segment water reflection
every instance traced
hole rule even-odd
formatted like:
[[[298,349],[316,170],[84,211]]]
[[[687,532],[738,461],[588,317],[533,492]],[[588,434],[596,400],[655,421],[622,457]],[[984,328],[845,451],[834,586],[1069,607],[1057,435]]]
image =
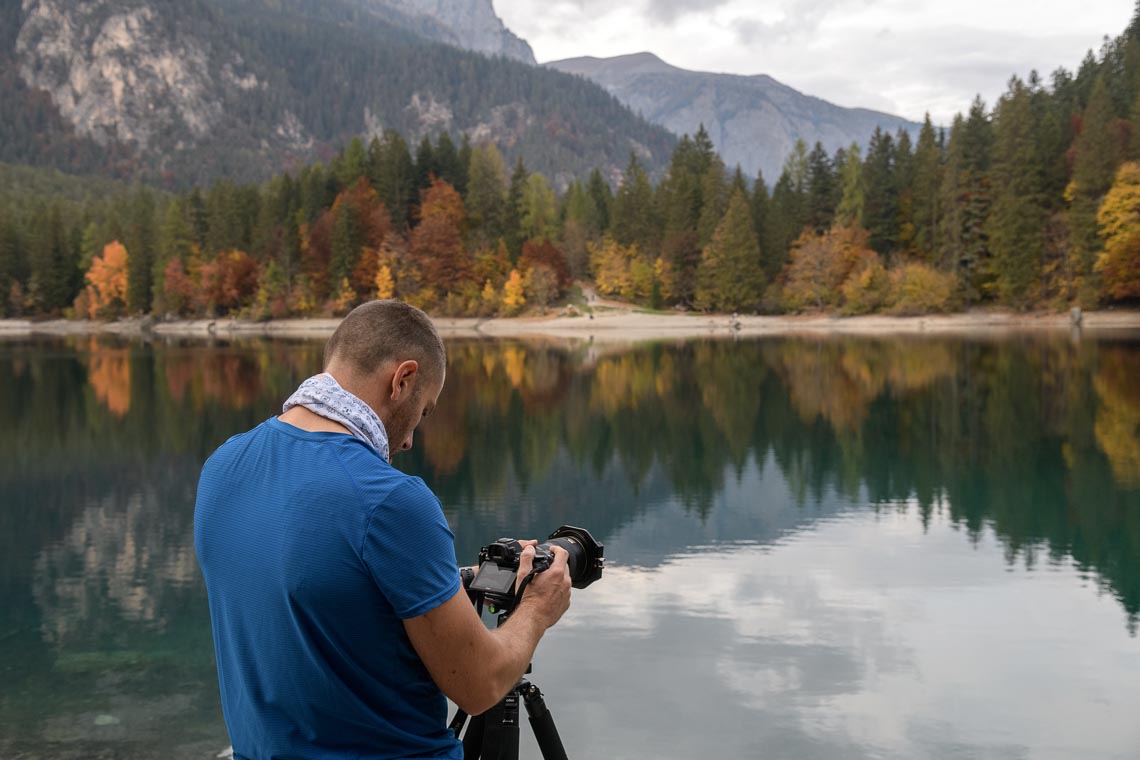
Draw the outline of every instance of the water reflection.
[[[1029,748],[1082,747],[1089,757],[1140,744],[1109,725],[1128,700],[1109,686],[1098,697],[1094,679],[1118,685],[1134,658],[1140,588],[1140,342],[1032,338],[1002,340],[797,338],[616,348],[519,341],[449,343],[448,386],[412,450],[398,465],[423,476],[441,496],[465,560],[498,535],[540,535],[565,522],[585,525],[606,543],[615,566],[606,581],[575,597],[575,612],[543,648],[543,667],[559,684],[559,721],[590,735],[594,755],[692,757],[719,731],[723,754],[778,757],[1023,756]],[[222,440],[271,416],[299,381],[319,369],[322,345],[310,342],[142,343],[80,338],[0,344],[0,715],[0,756],[151,756],[160,744],[168,756],[205,757],[224,747],[204,596],[192,552],[192,501],[200,463]],[[1005,739],[986,724],[989,715],[1004,714],[1012,724],[1063,706],[1092,729],[1076,743],[1052,722],[1035,745],[1011,728]],[[1049,681],[1106,708],[1096,713],[1079,699],[1039,703]],[[699,730],[676,729],[671,714],[691,714]],[[937,703],[937,699],[978,699],[977,708]],[[606,705],[597,704],[598,681],[607,682]]]

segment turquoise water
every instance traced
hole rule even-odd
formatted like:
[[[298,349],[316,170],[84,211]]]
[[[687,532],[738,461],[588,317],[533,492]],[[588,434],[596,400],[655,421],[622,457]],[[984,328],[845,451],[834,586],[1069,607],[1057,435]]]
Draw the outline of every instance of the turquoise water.
[[[958,758],[1122,758],[1140,756],[1140,337],[1110,334],[1096,339],[1040,336],[989,340],[805,338],[663,344],[627,349],[581,343],[457,342],[449,344],[449,377],[438,409],[396,465],[423,476],[443,500],[461,561],[474,561],[480,545],[501,536],[541,537],[562,523],[583,524],[605,543],[609,566],[601,582],[575,593],[571,611],[539,646],[533,679],[543,688],[571,757]],[[297,382],[319,369],[321,343],[142,343],[81,338],[0,342],[0,758],[213,757],[228,745],[218,699],[205,597],[192,550],[192,507],[198,467],[220,441],[269,417]],[[524,756],[539,756],[524,729]]]

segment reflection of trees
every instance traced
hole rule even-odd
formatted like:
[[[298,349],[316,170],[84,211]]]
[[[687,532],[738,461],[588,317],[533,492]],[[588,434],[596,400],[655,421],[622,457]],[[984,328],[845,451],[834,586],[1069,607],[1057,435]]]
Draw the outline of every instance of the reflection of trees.
[[[702,517],[750,462],[774,461],[801,506],[816,503],[830,490],[878,504],[916,502],[924,519],[941,507],[972,537],[991,524],[1017,562],[1066,555],[1099,576],[1133,616],[1140,609],[1140,351],[1131,345],[1027,339],[984,342],[949,339],[794,338],[698,342],[607,352],[522,341],[451,341],[446,389],[410,453],[397,456],[397,465],[424,475],[454,518],[494,523],[483,540],[506,528],[542,532],[562,521],[584,523],[603,537],[650,507],[648,499],[673,497]],[[7,579],[43,575],[34,602],[50,613],[41,624],[62,634],[100,627],[84,614],[71,618],[92,589],[67,585],[87,556],[99,566],[110,563],[121,577],[162,577],[173,546],[168,527],[150,523],[131,501],[153,480],[156,451],[177,458],[190,478],[217,444],[271,416],[299,381],[320,369],[321,342],[258,342],[211,345],[164,341],[148,346],[85,340],[0,346],[0,416],[8,426],[0,442],[0,482],[20,484],[5,490],[0,511],[0,570]],[[158,626],[170,613],[161,589],[127,581],[106,591],[111,618]],[[37,509],[37,494],[70,477],[91,486],[112,475],[135,483],[112,502],[104,486],[99,499],[60,498],[52,511]],[[176,587],[176,572],[158,586]]]
[[[124,347],[112,347],[100,342],[93,335],[90,340],[88,363],[88,379],[97,400],[106,406],[111,413],[120,418],[126,415],[130,406],[131,381],[128,349]]]
[[[1097,413],[1095,427],[1096,439],[1111,464],[1114,475],[1119,482],[1132,487],[1140,487],[1140,352],[1114,348],[1103,352],[1094,385],[1102,403]]]

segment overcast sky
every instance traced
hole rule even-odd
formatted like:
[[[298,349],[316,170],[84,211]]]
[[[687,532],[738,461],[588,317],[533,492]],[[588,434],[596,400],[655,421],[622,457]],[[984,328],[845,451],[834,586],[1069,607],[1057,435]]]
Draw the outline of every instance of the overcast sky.
[[[936,122],[946,123],[979,92],[991,105],[1014,73],[1024,76],[1035,68],[1045,76],[1061,65],[1074,70],[1089,48],[1099,49],[1104,35],[1118,36],[1131,18],[1135,0],[493,0],[496,10],[511,30],[528,40],[540,62],[587,55],[605,57],[649,50],[677,67],[744,74],[766,73],[801,91],[843,105],[875,108],[918,120],[929,110]]]

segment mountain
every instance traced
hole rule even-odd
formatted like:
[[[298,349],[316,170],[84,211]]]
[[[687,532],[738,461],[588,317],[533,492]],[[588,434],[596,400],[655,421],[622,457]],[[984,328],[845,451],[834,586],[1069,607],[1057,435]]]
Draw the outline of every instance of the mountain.
[[[176,188],[224,177],[243,181],[260,180],[282,170],[328,156],[353,136],[373,137],[386,129],[397,129],[410,143],[443,132],[496,142],[510,161],[518,157],[560,186],[598,166],[613,177],[635,151],[651,169],[663,167],[675,142],[672,134],[639,118],[593,82],[508,58],[533,58],[526,46],[503,29],[487,0],[37,0],[0,0],[0,161],[53,166],[65,171],[141,179]],[[437,42],[448,33],[457,43],[495,53],[485,55]]]
[[[537,63],[530,45],[507,29],[495,12],[490,0],[359,0],[362,7],[376,12],[380,17],[404,27],[425,38],[488,55],[499,55],[533,65]]]
[[[865,145],[876,127],[892,131],[902,128],[916,133],[921,125],[895,116],[865,109],[844,108],[815,97],[805,95],[766,75],[746,76],[691,71],[672,66],[649,52],[610,58],[583,57],[545,63],[550,68],[584,77],[600,84],[630,108],[676,134],[694,134],[703,123],[719,153],[729,167],[738,164],[751,177],[760,169],[770,184],[776,180],[797,139],[802,138],[811,146],[819,140],[829,152],[854,142]]]

